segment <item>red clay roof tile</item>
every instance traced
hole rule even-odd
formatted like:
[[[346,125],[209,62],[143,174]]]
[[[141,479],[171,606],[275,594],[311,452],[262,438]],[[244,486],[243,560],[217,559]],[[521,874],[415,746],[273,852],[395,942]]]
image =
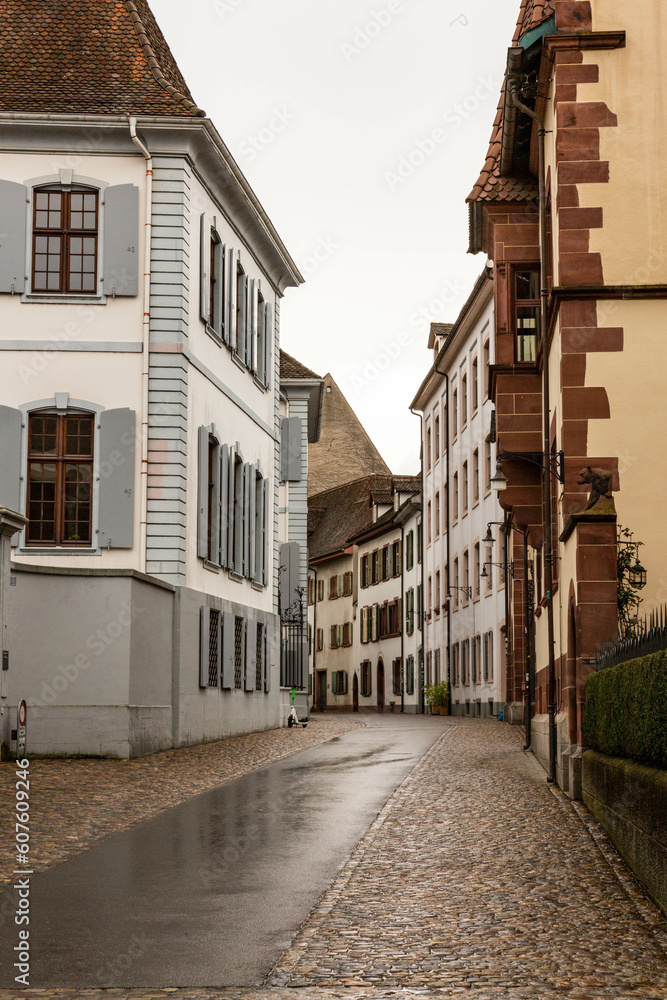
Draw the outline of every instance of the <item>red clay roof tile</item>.
[[[523,201],[536,199],[538,194],[536,181],[532,178],[500,177],[500,159],[503,113],[505,94],[505,83],[503,83],[500,99],[485,163],[480,175],[467,201]],[[516,46],[527,32],[540,24],[555,12],[555,0],[521,0],[521,6],[512,44]]]
[[[0,0],[0,111],[33,113],[120,114],[183,116],[203,116],[204,112],[197,108],[146,0]]]

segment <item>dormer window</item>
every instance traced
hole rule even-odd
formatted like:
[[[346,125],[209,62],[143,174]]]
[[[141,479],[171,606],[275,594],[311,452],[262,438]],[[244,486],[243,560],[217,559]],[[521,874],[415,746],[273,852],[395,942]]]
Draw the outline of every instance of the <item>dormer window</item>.
[[[97,294],[99,210],[98,192],[91,189],[73,187],[70,191],[56,185],[35,189],[33,215],[33,250],[32,291],[38,293],[60,293]]]

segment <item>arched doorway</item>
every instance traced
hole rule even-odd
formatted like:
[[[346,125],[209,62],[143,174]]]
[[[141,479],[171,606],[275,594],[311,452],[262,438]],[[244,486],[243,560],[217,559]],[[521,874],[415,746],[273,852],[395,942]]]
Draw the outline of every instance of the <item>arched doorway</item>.
[[[359,682],[357,673],[355,671],[353,681],[353,712],[359,712]]]
[[[377,669],[377,707],[378,713],[384,712],[385,702],[385,677],[384,664],[382,659],[379,659]]]

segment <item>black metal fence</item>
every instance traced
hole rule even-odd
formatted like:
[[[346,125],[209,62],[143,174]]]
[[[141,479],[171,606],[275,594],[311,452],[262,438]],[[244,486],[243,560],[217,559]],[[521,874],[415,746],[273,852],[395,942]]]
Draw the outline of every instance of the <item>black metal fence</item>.
[[[307,633],[305,623],[298,621],[296,622],[283,622],[281,626],[281,686],[304,691],[307,673],[308,655]]]
[[[615,666],[639,657],[667,650],[667,605],[652,612],[637,624],[635,633],[632,637],[624,638],[620,637],[611,642],[602,644],[598,647],[596,669],[600,670]]]

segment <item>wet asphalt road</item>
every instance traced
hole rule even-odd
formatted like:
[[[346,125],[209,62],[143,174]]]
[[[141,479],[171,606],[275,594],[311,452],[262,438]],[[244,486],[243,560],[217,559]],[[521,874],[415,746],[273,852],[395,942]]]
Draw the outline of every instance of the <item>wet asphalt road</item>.
[[[112,835],[83,854],[31,879],[31,987],[201,987],[248,986],[262,982],[392,793],[446,728],[445,719],[403,716],[363,716],[366,727],[252,773],[170,809],[124,833]],[[17,936],[9,931],[0,940],[0,987],[14,986],[13,951]]]

